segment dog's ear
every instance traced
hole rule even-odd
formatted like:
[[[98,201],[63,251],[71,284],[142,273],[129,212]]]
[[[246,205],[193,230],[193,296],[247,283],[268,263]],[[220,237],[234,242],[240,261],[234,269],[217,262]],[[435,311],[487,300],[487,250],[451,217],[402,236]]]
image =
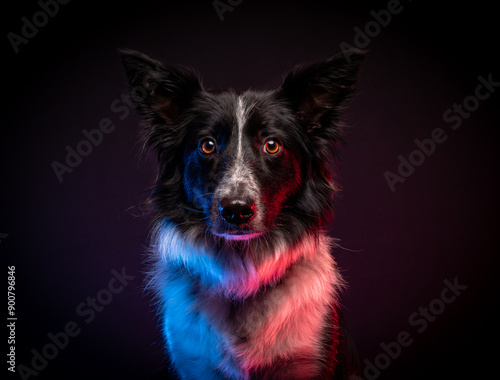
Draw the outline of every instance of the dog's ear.
[[[354,92],[360,65],[364,58],[365,52],[358,50],[352,50],[347,54],[341,53],[325,61],[306,67],[297,67],[287,74],[281,87],[278,91],[278,96],[288,102],[299,118],[304,123],[308,133],[326,133],[334,139],[339,136],[338,126],[339,119],[349,102]]]
[[[121,57],[131,89],[132,100],[137,104],[137,108],[144,118],[153,123],[170,125],[175,123],[185,109],[189,106],[189,102],[196,93],[203,89],[195,72],[190,69],[167,66],[139,52],[131,50],[120,50]]]

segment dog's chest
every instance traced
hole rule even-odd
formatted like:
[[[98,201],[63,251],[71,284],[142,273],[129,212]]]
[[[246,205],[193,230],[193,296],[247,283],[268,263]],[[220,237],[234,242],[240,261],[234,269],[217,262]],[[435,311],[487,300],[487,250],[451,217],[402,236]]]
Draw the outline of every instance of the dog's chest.
[[[203,356],[227,373],[240,374],[235,377],[247,378],[249,373],[255,369],[268,367],[279,361],[288,358],[301,365],[295,365],[294,374],[305,379],[319,370],[319,363],[323,354],[323,336],[326,320],[334,295],[333,265],[319,265],[313,262],[297,263],[283,278],[279,285],[270,287],[243,301],[230,301],[224,297],[204,294],[192,281],[190,276],[183,279],[185,283],[176,285],[177,289],[183,289],[184,297],[179,293],[175,294],[175,299],[184,300],[183,305],[178,305],[171,311],[170,330],[178,332],[170,335],[170,340],[174,339],[174,335],[183,342],[192,341],[191,353]],[[171,341],[171,350],[176,351],[176,343]],[[298,359],[307,357],[307,361]]]
[[[190,254],[191,260],[178,260],[179,255],[189,250],[181,244],[182,240],[168,239],[169,244],[159,245],[159,251],[166,260],[158,261],[156,276],[165,280],[156,284],[161,294],[164,332],[170,354],[175,366],[184,378],[236,379],[265,378],[311,378],[318,374],[324,366],[325,333],[329,324],[328,317],[337,298],[337,293],[343,283],[329,252],[331,243],[325,235],[317,238],[306,237],[294,246],[293,251],[281,250],[273,256],[252,266],[218,266],[214,256],[204,251],[194,251],[197,255]],[[241,291],[248,283],[261,284],[250,293]],[[248,268],[243,271],[231,268]]]

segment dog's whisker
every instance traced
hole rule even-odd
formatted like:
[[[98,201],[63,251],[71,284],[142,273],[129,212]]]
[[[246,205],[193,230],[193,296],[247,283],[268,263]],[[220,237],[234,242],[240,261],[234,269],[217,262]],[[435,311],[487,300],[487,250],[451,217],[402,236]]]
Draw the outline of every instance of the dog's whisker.
[[[335,248],[339,248],[346,251],[354,253],[358,253],[363,252],[365,251],[361,249],[358,250],[350,249],[342,246],[335,241],[333,243],[333,247]]]
[[[181,206],[181,208],[191,211],[199,213],[203,213],[203,210],[199,210],[185,206]]]

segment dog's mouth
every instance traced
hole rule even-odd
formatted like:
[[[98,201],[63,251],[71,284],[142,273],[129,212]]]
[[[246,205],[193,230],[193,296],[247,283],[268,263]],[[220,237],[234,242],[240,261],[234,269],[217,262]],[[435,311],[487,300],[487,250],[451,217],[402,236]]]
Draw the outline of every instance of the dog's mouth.
[[[245,230],[238,229],[236,230],[229,230],[222,232],[212,232],[217,236],[223,238],[227,240],[232,240],[237,241],[248,240],[256,238],[263,235],[265,233],[262,231],[257,232],[253,231]]]

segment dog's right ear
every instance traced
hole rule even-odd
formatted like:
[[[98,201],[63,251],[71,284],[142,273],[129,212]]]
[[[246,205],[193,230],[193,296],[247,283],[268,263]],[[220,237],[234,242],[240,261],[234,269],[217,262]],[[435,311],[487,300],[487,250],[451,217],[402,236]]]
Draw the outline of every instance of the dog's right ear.
[[[202,90],[199,78],[193,70],[186,68],[178,68],[165,65],[139,52],[131,50],[120,50],[121,57],[131,89],[131,97],[138,110],[146,120],[154,124],[162,124],[167,126],[175,124],[189,104],[194,95]]]
[[[329,145],[340,137],[340,125],[339,120],[354,93],[359,69],[365,55],[364,51],[354,49],[347,52],[337,54],[329,59],[306,67],[297,67],[287,74],[277,95],[289,103],[306,130],[313,140]]]

